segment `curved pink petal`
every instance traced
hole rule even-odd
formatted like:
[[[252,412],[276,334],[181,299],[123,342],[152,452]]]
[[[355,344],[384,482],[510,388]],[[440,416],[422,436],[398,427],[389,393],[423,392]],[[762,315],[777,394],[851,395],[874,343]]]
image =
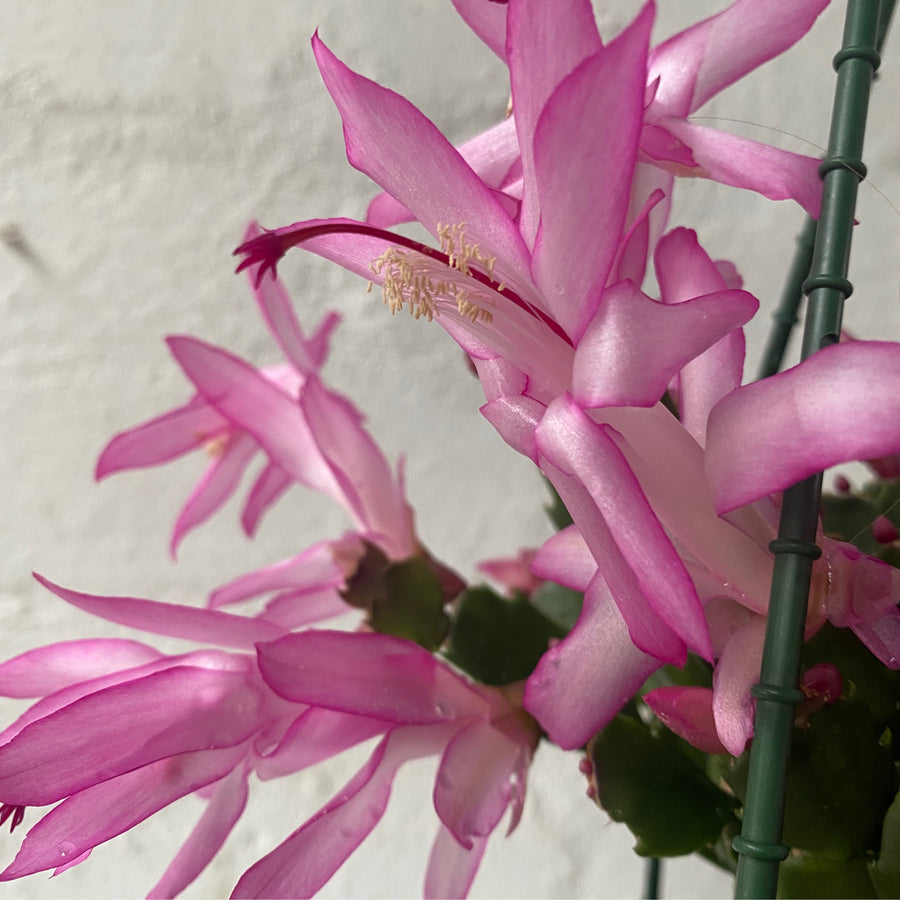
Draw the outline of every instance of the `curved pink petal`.
[[[720,514],[785,488],[832,465],[853,460],[862,460],[900,451],[900,343],[855,341],[824,348],[793,368],[734,391],[718,403],[710,416],[705,468]]]
[[[718,735],[723,745],[732,756],[739,756],[743,752],[747,742],[753,733],[753,720],[755,705],[750,689],[759,679],[766,623],[765,617],[756,616],[735,633],[725,646],[715,668],[713,678],[713,711]]]
[[[259,448],[255,441],[248,435],[238,433],[230,435],[220,455],[211,462],[192,491],[177,518],[170,544],[170,553],[174,558],[181,542],[189,531],[206,521],[225,504],[237,489],[248,464]]]
[[[244,766],[237,766],[215,785],[213,793],[200,819],[160,879],[148,894],[148,898],[174,898],[193,882],[209,864],[221,848],[245,808],[248,795],[248,778]]]
[[[588,58],[598,53],[603,48],[589,0],[574,0],[568,3],[562,15],[557,6],[536,0],[515,0],[509,6],[506,47],[517,136],[521,155],[523,186],[520,229],[527,245],[533,247],[541,216],[541,203],[535,178],[535,133],[539,119],[551,96],[563,80]]]
[[[257,478],[250,491],[241,514],[241,524],[246,534],[250,537],[254,536],[263,515],[285,492],[294,483],[289,475],[274,462],[269,462]]]
[[[664,628],[668,628],[697,653],[711,659],[708,630],[696,591],[679,557],[647,501],[637,479],[605,427],[592,422],[567,395],[551,404],[537,431],[538,446],[546,459],[570,477],[558,480],[542,465],[562,498],[595,557],[633,635],[642,634],[641,649],[652,653],[650,639],[664,641]],[[583,492],[576,489],[573,479],[583,484]]]
[[[486,837],[494,830],[510,804],[521,747],[519,743],[489,723],[476,721],[460,730],[447,745],[439,765],[433,796],[435,809],[444,824],[453,834],[463,847],[470,850],[474,847],[473,837]]]
[[[618,712],[640,687],[649,675],[661,665],[661,661],[638,650],[631,641],[627,627],[602,577],[598,575],[591,583],[585,595],[584,607],[572,631],[561,641],[544,654],[526,684],[524,707],[537,719],[552,741],[564,749],[574,749],[583,745]]]
[[[506,26],[507,10],[505,5],[501,3],[487,2],[483,0],[452,0],[454,6],[460,16],[478,37],[501,59],[506,60]]]
[[[487,837],[473,837],[471,850],[463,848],[450,831],[442,824],[432,847],[427,868],[423,892],[424,900],[438,900],[467,897],[484,854],[487,843]]]
[[[169,336],[167,343],[179,364],[207,401],[239,428],[253,436],[266,453],[294,479],[340,500],[341,494],[333,476],[316,445],[296,400],[275,385],[245,361],[223,350],[190,337]]]
[[[539,548],[531,566],[532,572],[542,578],[556,582],[584,593],[597,571],[598,566],[582,534],[576,525],[572,525],[553,535]]]
[[[0,696],[20,698],[42,697],[64,688],[77,681],[84,681],[146,664],[162,658],[163,654],[151,647],[133,640],[109,638],[68,641],[34,649],[0,664]]]
[[[324,807],[276,848],[253,865],[242,875],[231,896],[235,898],[277,897],[282,898],[310,898],[325,884],[381,819],[387,804],[393,779],[399,766],[405,761],[437,752],[451,732],[448,724],[421,728],[395,728],[379,744],[366,764],[348,784]]]
[[[348,613],[350,609],[337,589],[325,589],[319,590],[284,591],[267,602],[259,618],[277,625],[287,630],[294,630]]]
[[[101,453],[96,466],[96,476],[98,480],[119,471],[156,465],[169,461],[208,443],[229,430],[229,422],[201,397],[195,397],[185,405],[114,436]]]
[[[285,630],[271,623],[213,610],[127,597],[91,595],[67,589],[53,583],[35,573],[36,580],[66,602],[95,616],[150,633],[194,640],[199,642],[249,650],[256,642],[270,640],[282,635]]]
[[[543,404],[529,397],[519,396],[498,398],[487,403],[481,407],[480,411],[487,421],[491,423],[506,443],[518,452],[537,462],[538,452],[535,436],[535,432],[547,408]]]
[[[816,566],[826,570],[817,574],[814,568],[814,577],[820,585],[824,580],[824,611],[830,622],[838,627],[846,627],[878,620],[900,603],[900,570],[881,560],[863,554],[853,545],[822,536],[818,539],[823,550],[823,558]]]
[[[9,726],[0,733],[0,746],[8,743],[28,725],[42,719],[82,698],[109,687],[137,680],[152,674],[179,666],[189,665],[219,670],[246,671],[246,659],[216,650],[202,650],[176,656],[164,656],[134,667],[115,671],[82,681],[75,681],[42,698],[32,705]]]
[[[682,177],[703,177],[727,185],[753,191],[773,200],[792,199],[799,203],[810,216],[818,218],[821,204],[822,182],[818,175],[819,159],[806,156],[717,130],[674,119],[664,119],[665,127],[689,148],[697,164],[695,168],[685,167],[677,163],[656,162],[661,166]]]
[[[314,592],[323,587],[341,587],[348,573],[342,559],[355,551],[361,557],[364,550],[361,541],[352,536],[350,540],[317,542],[299,555],[238,577],[218,588],[209,595],[209,606],[214,609],[272,592],[287,589],[303,590]]]
[[[486,698],[454,672],[421,647],[409,641],[378,633],[352,633],[321,630],[287,635],[273,642],[257,645],[259,664],[264,680],[281,696],[288,700],[403,724],[430,724],[468,716],[485,716],[487,708]],[[341,660],[341,666],[336,670],[334,660]]]
[[[724,396],[742,384],[745,340],[741,329],[736,329],[724,336],[704,352],[686,363],[679,373],[679,416],[685,427],[701,445],[705,446],[707,421],[712,407]],[[655,266],[662,300],[667,303],[680,303],[693,297],[725,290],[727,286],[719,267],[700,246],[695,232],[685,228],[677,228],[665,235],[658,243],[655,254]]]
[[[523,549],[517,556],[482,560],[478,562],[476,568],[499,584],[511,591],[520,591],[529,595],[543,583],[543,579],[532,574],[531,567],[536,551],[532,549]]]
[[[588,491],[573,477],[556,467],[546,457],[540,456],[539,461],[540,468],[556,489],[579,529],[584,534],[595,560],[601,562],[604,578],[627,625],[630,637],[637,648],[666,662],[680,667],[685,661],[687,652],[684,640],[658,613],[644,591],[636,574],[618,545],[601,511],[597,507]]]
[[[510,116],[458,147],[458,151],[464,160],[487,186],[494,190],[499,190],[519,157],[519,147],[516,137],[515,119]],[[366,216],[367,222],[378,227],[387,228],[414,220],[408,209],[387,193],[380,193],[369,205]],[[479,7],[485,6],[483,0],[475,0]]]
[[[606,290],[600,305],[576,351],[573,373],[573,393],[577,402],[586,409],[608,406],[651,406],[660,400],[673,376],[692,360],[748,321],[758,309],[758,302],[748,292],[723,290],[672,304],[660,303],[649,298],[630,282],[621,282]]]
[[[720,754],[728,752],[719,739],[713,713],[713,692],[711,688],[697,687],[665,686],[644,694],[643,699],[659,719],[673,732],[686,740],[693,746],[707,753]]]
[[[379,536],[379,543],[390,557],[397,559],[407,558],[416,551],[417,543],[413,526],[411,510],[407,503],[400,483],[378,446],[362,425],[362,415],[345,397],[326,390],[317,377],[310,377],[301,393],[300,406],[315,441],[341,489],[346,507],[360,528]]]
[[[643,114],[647,48],[653,17],[653,4],[648,4],[635,21],[615,41],[588,59],[560,84],[543,110],[535,132],[535,174],[540,202],[541,219],[533,253],[532,272],[549,308],[566,333],[577,342],[594,313],[622,236]],[[584,189],[589,182],[603,185],[600,193]]]
[[[900,610],[891,607],[880,619],[865,623],[851,626],[855,634],[884,665],[891,669],[900,669]]]
[[[46,815],[29,831],[13,862],[0,875],[0,881],[10,880],[47,869],[58,867],[68,859],[73,860],[92,848],[126,831],[175,800],[226,775],[246,752],[246,747],[239,746],[190,752],[152,762],[137,769],[88,787],[65,800]]]
[[[384,721],[322,708],[311,707],[305,710],[290,726],[272,752],[258,759],[254,767],[257,775],[263,782],[302,770],[337,755],[347,749],[386,731],[391,726]]]
[[[596,420],[607,422],[624,436],[624,440],[610,433],[638,480],[654,511],[668,532],[716,577],[735,586],[746,598],[745,602],[753,608],[766,609],[770,590],[772,558],[765,548],[775,533],[752,507],[744,507],[734,513],[735,521],[725,521],[716,514],[712,493],[704,472],[704,454],[700,447],[676,419],[661,405],[650,408],[612,408],[595,412]]]
[[[260,694],[248,684],[247,673],[181,665],[94,692],[26,726],[9,742],[0,747],[0,794],[8,804],[39,807],[166,757],[196,750],[235,746],[251,735],[258,725]]]
[[[338,60],[318,37],[313,37],[313,49],[325,84],[342,117],[348,160],[399,201],[435,236],[439,224],[466,224],[468,234],[484,253],[503,261],[504,276],[527,278],[528,256],[515,225],[489,188],[480,180],[456,150],[427,118],[403,97],[355,73]]]
[[[648,83],[658,77],[660,81],[649,115],[685,115],[701,106],[717,93],[763,63],[786,50],[808,31],[819,14],[828,5],[828,0],[802,0],[787,4],[779,0],[738,0],[721,12],[677,34],[652,50],[648,66]]]

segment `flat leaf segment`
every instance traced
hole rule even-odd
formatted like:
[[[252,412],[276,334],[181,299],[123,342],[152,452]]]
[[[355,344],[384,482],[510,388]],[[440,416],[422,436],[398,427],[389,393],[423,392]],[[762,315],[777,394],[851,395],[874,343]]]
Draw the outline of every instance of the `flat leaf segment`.
[[[797,686],[812,565],[820,551],[815,542],[822,474],[804,480],[785,491],[778,536],[769,549],[776,555],[760,682],[752,689],[757,701],[753,746],[751,750],[742,834],[733,841],[739,856],[735,896],[739,898],[764,898],[776,895],[780,862],[789,854],[781,840],[787,768],[795,706],[802,696]],[[875,0],[849,0],[842,47],[834,59],[837,81],[828,154],[819,171],[824,180],[823,200],[810,273],[803,286],[809,300],[801,354],[803,359],[839,340],[844,299],[853,291],[847,275],[858,182],[867,174],[861,158],[871,81],[880,61],[876,48],[882,4]]]

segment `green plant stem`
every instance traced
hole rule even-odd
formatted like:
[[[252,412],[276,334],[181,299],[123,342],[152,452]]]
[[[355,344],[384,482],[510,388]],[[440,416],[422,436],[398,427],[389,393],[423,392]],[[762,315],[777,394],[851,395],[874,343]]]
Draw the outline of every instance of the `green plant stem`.
[[[644,864],[644,879],[642,897],[646,900],[658,900],[660,885],[662,865],[662,861],[657,857],[649,857]]]
[[[738,899],[775,897],[780,862],[790,851],[781,841],[785,785],[795,705],[802,696],[797,685],[812,566],[820,551],[815,542],[821,491],[821,474],[798,483],[784,492],[778,537],[770,546],[775,558],[760,681],[753,689],[757,705],[742,832],[733,842],[739,855],[735,895]],[[819,170],[824,179],[822,208],[809,277],[802,285],[809,299],[801,356],[802,360],[839,339],[844,299],[852,293],[852,285],[846,280],[858,183],[866,174],[861,158],[871,81],[880,59],[875,48],[879,30],[879,0],[849,0],[842,48],[833,61],[838,74],[827,157]]]

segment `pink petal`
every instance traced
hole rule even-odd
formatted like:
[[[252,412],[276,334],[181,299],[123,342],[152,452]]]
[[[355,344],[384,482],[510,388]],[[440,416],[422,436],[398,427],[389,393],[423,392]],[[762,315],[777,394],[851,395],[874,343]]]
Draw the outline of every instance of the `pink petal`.
[[[663,121],[669,131],[689,147],[698,168],[685,168],[675,163],[659,163],[677,175],[687,177],[704,177],[723,184],[754,191],[772,200],[795,199],[813,218],[818,218],[821,201],[822,182],[818,175],[819,159],[797,154],[724,132],[673,119]]]
[[[570,477],[554,480],[553,474],[542,464],[542,469],[550,477],[585,538],[639,646],[648,653],[654,645],[661,653],[670,644],[665,633],[677,635],[704,658],[711,658],[708,631],[696,591],[678,555],[650,507],[638,481],[605,428],[593,423],[567,395],[553,402],[537,431],[538,446],[549,462]],[[573,480],[584,486],[580,491]]]
[[[152,633],[242,649],[250,649],[256,642],[271,640],[283,634],[284,630],[270,623],[212,610],[128,597],[91,595],[66,589],[35,573],[36,580],[65,601],[91,614],[113,622]]]
[[[541,212],[540,227],[534,245],[532,271],[550,309],[567,334],[577,342],[594,313],[622,236],[642,120],[647,48],[653,17],[653,4],[648,4],[633,24],[608,46],[587,60],[560,84],[543,110],[535,132],[535,172]],[[587,182],[604,185],[600,193],[583,189]]]
[[[459,146],[458,151],[465,161],[486,185],[495,190],[500,189],[519,155],[515,120],[511,115],[481,134]],[[371,202],[367,210],[366,221],[378,227],[387,228],[413,220],[412,214],[388,193],[382,193]],[[479,8],[487,5],[481,0],[475,0]]]
[[[703,752],[716,754],[727,753],[717,734],[713,711],[713,690],[708,688],[698,687],[665,686],[651,691],[644,695],[643,699],[651,708],[656,716],[672,731]]]
[[[289,475],[274,462],[269,462],[260,474],[252,487],[241,515],[241,522],[245,532],[250,537],[254,536],[263,515],[284,493],[294,483]]]
[[[246,672],[215,670],[189,666],[179,666],[94,692],[26,726],[9,742],[0,747],[0,796],[11,805],[42,806],[165,757],[196,750],[235,746],[245,740],[258,726],[260,694],[248,685]]]
[[[348,572],[342,564],[342,557],[355,550],[361,558],[363,551],[362,542],[354,538],[350,543],[346,541],[320,541],[297,556],[238,577],[216,589],[209,597],[209,606],[214,609],[272,592],[286,589],[305,590],[313,593],[324,587],[342,587]]]
[[[448,829],[442,824],[432,847],[425,879],[423,894],[425,900],[441,900],[445,898],[463,898],[467,897],[484,854],[487,843],[487,837],[473,837],[471,850],[463,848]]]
[[[181,542],[188,532],[208,519],[223,506],[237,489],[247,465],[259,448],[249,435],[233,434],[227,441],[221,454],[211,462],[189,496],[176,521],[169,550],[174,558]]]
[[[441,820],[464,848],[471,849],[474,845],[472,837],[487,837],[496,827],[511,801],[516,766],[521,748],[516,741],[486,722],[474,722],[459,731],[448,744],[441,759],[434,790],[434,806]]]
[[[738,0],[721,12],[676,35],[654,49],[649,60],[648,82],[658,77],[661,81],[649,114],[684,115],[697,109],[720,91],[763,63],[786,50],[808,31],[818,15],[828,5],[828,0],[808,0],[787,4],[779,0]]]
[[[138,680],[154,673],[185,665],[221,670],[246,671],[246,658],[213,650],[202,650],[176,656],[162,656],[155,660],[130,668],[115,671],[82,681],[75,681],[42,698],[32,705],[9,726],[0,733],[0,745],[7,744],[29,724],[45,718],[54,712],[70,705],[78,700],[108,687]]]
[[[195,397],[185,405],[116,435],[102,452],[96,467],[96,476],[98,480],[119,471],[156,465],[169,461],[197,448],[214,439],[228,430],[230,423],[201,397]]]
[[[858,341],[826,347],[792,369],[736,390],[719,402],[710,416],[705,470],[720,514],[787,487],[827,467],[852,460],[862,460],[900,451],[900,394],[895,387],[900,383],[900,343]]]
[[[539,549],[532,563],[532,571],[540,577],[559,583],[583,593],[598,570],[597,564],[583,536],[576,525],[571,525],[550,537]]]
[[[863,554],[853,545],[822,536],[818,540],[823,550],[823,558],[816,581],[820,584],[824,581],[824,611],[830,622],[838,627],[846,627],[878,620],[900,603],[900,570],[883,561]]]
[[[372,830],[381,818],[388,802],[392,782],[398,768],[406,760],[436,753],[452,731],[446,724],[424,728],[395,728],[379,744],[366,764],[348,784],[323,808],[274,850],[262,858],[243,874],[232,894],[232,898],[257,898],[261,897],[306,898],[313,896],[330,878]]]
[[[123,670],[137,667],[162,658],[162,654],[153,648],[135,641],[111,638],[67,641],[31,650],[0,665],[0,695],[19,698],[41,697],[62,689],[77,681],[84,681]]]
[[[339,754],[347,749],[386,731],[390,726],[385,721],[326,709],[313,707],[304,711],[290,726],[272,752],[260,758],[255,765],[256,774],[262,780],[270,780],[310,767]]]
[[[46,815],[29,831],[15,859],[0,876],[0,880],[9,880],[58,866],[67,859],[73,860],[90,849],[126,831],[175,800],[225,775],[235,766],[246,752],[244,746],[184,753],[153,762],[99,784],[92,785],[65,800]]]
[[[286,591],[277,595],[266,603],[264,610],[259,617],[288,630],[294,630],[348,613],[350,608],[335,588],[313,591]]]
[[[401,486],[380,449],[362,425],[362,416],[345,397],[326,390],[317,377],[310,377],[301,393],[300,405],[315,441],[343,494],[345,505],[359,527],[380,537],[379,543],[391,558],[402,559],[415,553],[417,544],[412,521],[412,515]]]
[[[484,2],[484,0],[452,0],[454,6],[461,17],[477,36],[501,59],[506,60],[506,27],[507,9],[505,5],[501,3]]]
[[[900,669],[900,610],[891,607],[880,619],[867,623],[851,626],[855,634],[884,665],[891,669]]]
[[[712,408],[723,396],[740,386],[743,375],[745,340],[741,330],[735,329],[694,359],[688,361],[679,373],[679,412],[682,423],[701,446],[705,446],[707,421]],[[726,284],[717,263],[713,262],[700,246],[695,232],[685,228],[678,228],[664,236],[657,246],[655,257],[656,271],[662,299],[665,303],[680,303],[697,296],[725,290]]]
[[[574,749],[583,745],[618,712],[640,687],[649,675],[661,665],[660,661],[639,651],[633,644],[624,621],[602,577],[598,574],[587,590],[583,609],[572,631],[560,642],[545,653],[526,683],[524,708],[535,716],[552,741],[564,749]]]
[[[210,863],[221,848],[245,808],[248,795],[248,779],[244,767],[237,766],[216,784],[212,795],[200,819],[161,878],[148,894],[148,898],[174,898],[193,882]]]
[[[673,376],[692,360],[749,320],[758,309],[758,302],[748,292],[724,290],[672,304],[659,303],[646,296],[630,282],[621,282],[608,289],[576,352],[573,374],[573,391],[576,401],[585,408],[612,406],[652,406],[661,398]]]
[[[535,439],[535,431],[547,409],[543,404],[529,397],[520,396],[499,398],[491,401],[481,407],[480,411],[487,421],[491,423],[506,443],[515,450],[535,462],[538,458],[538,451]]]
[[[479,561],[476,568],[481,572],[511,591],[519,591],[529,594],[542,585],[543,579],[532,574],[531,566],[536,554],[536,550],[523,550],[515,557],[506,557]]]
[[[322,630],[287,635],[278,640],[258,646],[260,671],[268,684],[285,699],[402,724],[429,724],[469,715],[484,716],[487,701],[476,689],[418,645],[389,635],[370,633],[352,633]]]
[[[766,621],[760,616],[753,618],[728,641],[716,665],[713,678],[713,711],[718,735],[723,745],[732,756],[740,756],[753,732],[753,720],[755,703],[749,689],[759,680]]]
[[[587,0],[576,0],[567,4],[563,15],[554,5],[535,0],[522,0],[509,7],[507,49],[513,106],[524,180],[520,224],[521,231],[527,245],[533,246],[542,212],[535,179],[535,132],[542,111],[561,82],[585,60],[599,52],[602,48],[591,5]]]
[[[597,420],[607,422],[624,436],[624,440],[610,433],[638,480],[654,511],[669,533],[712,573],[723,582],[731,583],[746,597],[748,605],[765,610],[770,590],[772,558],[765,548],[774,533],[751,506],[737,510],[734,522],[722,520],[716,513],[712,494],[704,472],[704,455],[698,444],[662,405],[651,408],[622,408],[595,412]]]
[[[313,49],[324,81],[342,117],[348,158],[352,165],[362,171],[405,206],[433,235],[437,235],[437,225],[466,223],[468,236],[485,253],[503,261],[504,274],[519,273],[522,278],[527,271],[527,253],[514,224],[493,194],[465,162],[457,151],[428,119],[403,97],[353,72],[337,59],[315,35]]]
[[[253,436],[271,458],[294,479],[340,500],[341,495],[332,473],[322,458],[296,401],[244,361],[221,349],[192,338],[171,336],[167,340],[169,347],[186,374],[211,404],[239,428]]]

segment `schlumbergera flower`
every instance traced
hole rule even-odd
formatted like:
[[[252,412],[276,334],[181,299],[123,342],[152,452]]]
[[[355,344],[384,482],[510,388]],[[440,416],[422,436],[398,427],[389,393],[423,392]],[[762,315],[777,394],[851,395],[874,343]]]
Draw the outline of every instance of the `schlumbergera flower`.
[[[247,443],[224,477],[219,455],[185,509],[214,511],[231,490],[252,449],[265,451],[264,485],[300,483],[325,491],[346,506],[358,529],[335,541],[323,541],[293,559],[239,579],[213,593],[209,605],[216,607],[261,593],[279,592],[256,617],[129,597],[103,597],[75,591],[38,579],[60,598],[93,615],[143,631],[220,647],[167,656],[140,641],[113,639],[71,641],[38,648],[0,665],[0,695],[41,699],[0,735],[0,816],[15,828],[27,817],[27,808],[60,802],[33,826],[0,881],[51,869],[57,874],[85,860],[94,847],[124,832],[187,793],[199,791],[209,804],[150,896],[176,896],[212,861],[247,805],[251,774],[266,780],[298,772],[371,738],[382,737],[368,761],[352,781],[280,846],[253,865],[238,882],[234,896],[310,897],[330,878],[378,822],[386,806],[395,772],[408,759],[440,754],[433,798],[439,824],[425,879],[427,897],[464,896],[472,883],[489,836],[509,807],[514,828],[522,811],[526,772],[539,735],[536,723],[521,708],[521,690],[477,686],[413,641],[381,633],[288,632],[348,610],[348,603],[368,609],[365,629],[386,625],[407,629],[412,618],[416,640],[438,645],[447,634],[443,605],[464,587],[456,576],[424,553],[416,538],[400,475],[395,476],[349,400],[324,388],[318,374],[332,317],[310,342],[304,338],[282,286],[263,272],[255,294],[271,330],[293,367],[288,371],[257,370],[230,354],[190,338],[170,338],[170,347],[199,392],[187,405],[116,437],[102,455],[100,470],[152,464],[216,439],[219,450]],[[275,496],[264,490],[255,507],[260,512]],[[192,519],[183,513],[176,525],[176,537]],[[420,611],[424,596],[437,608]]]
[[[440,754],[433,801],[440,823],[426,875],[425,892],[428,897],[464,897],[477,870],[488,837],[510,806],[514,828],[522,809],[527,768],[538,737],[534,722],[498,690],[474,685],[416,644],[386,635],[321,631],[289,634],[274,624],[221,612],[125,597],[99,597],[68,590],[41,579],[59,598],[101,617],[147,631],[243,650],[237,653],[205,648],[170,657],[141,642],[119,639],[69,641],[36,649],[0,665],[0,694],[41,699],[0,735],[0,801],[14,828],[27,816],[26,807],[59,803],[29,830],[16,858],[0,875],[4,881],[52,868],[55,875],[87,859],[94,847],[119,835],[189,792],[200,791],[209,803],[179,852],[150,893],[154,897],[175,897],[212,861],[246,806],[251,773],[266,780],[298,772],[372,737],[383,737],[357,776],[286,841],[251,867],[237,883],[235,897],[310,897],[333,875],[382,817],[396,770],[408,759]]]
[[[658,402],[672,379],[690,362],[746,322],[758,306],[751,294],[728,287],[722,274],[672,303],[660,303],[645,296],[625,273],[635,271],[632,256],[646,253],[647,241],[632,242],[654,203],[646,202],[630,222],[628,212],[644,112],[648,45],[654,7],[648,5],[629,28],[564,77],[547,97],[533,132],[523,139],[533,160],[540,228],[529,236],[524,222],[473,171],[429,121],[403,98],[347,69],[315,36],[312,44],[326,84],[342,114],[349,159],[407,207],[441,241],[441,250],[349,219],[313,220],[270,232],[238,248],[246,257],[240,268],[256,265],[262,273],[274,268],[281,255],[297,243],[382,285],[387,304],[438,320],[475,362],[488,402],[482,411],[511,445],[538,462],[553,481],[558,470],[554,455],[538,451],[537,428],[553,405],[567,396],[647,458],[662,482],[669,443],[688,441],[693,447],[691,478],[703,483],[701,449]],[[631,640],[657,660],[682,664],[689,649],[711,660],[713,651],[700,599],[680,557],[647,501],[624,502],[640,496],[640,489],[624,494],[614,513],[595,511],[592,522],[614,602],[612,615],[625,618],[615,637],[633,650]],[[597,479],[636,481],[621,452],[603,432],[609,469],[597,468]],[[735,533],[707,555],[728,557],[742,537]],[[759,551],[758,583],[765,578],[765,552]],[[610,682],[616,695],[622,692],[620,677]],[[619,704],[639,686],[630,682]]]

